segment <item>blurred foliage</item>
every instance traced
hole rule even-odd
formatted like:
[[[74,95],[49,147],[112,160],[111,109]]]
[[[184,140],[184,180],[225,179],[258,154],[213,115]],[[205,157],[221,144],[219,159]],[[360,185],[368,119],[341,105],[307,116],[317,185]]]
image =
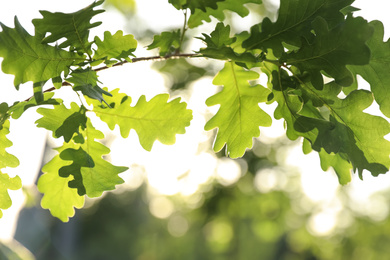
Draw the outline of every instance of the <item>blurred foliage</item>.
[[[129,15],[134,13],[135,11],[136,5],[136,1],[134,0],[105,0],[105,5],[107,6],[111,6],[115,8],[119,11],[124,15]]]

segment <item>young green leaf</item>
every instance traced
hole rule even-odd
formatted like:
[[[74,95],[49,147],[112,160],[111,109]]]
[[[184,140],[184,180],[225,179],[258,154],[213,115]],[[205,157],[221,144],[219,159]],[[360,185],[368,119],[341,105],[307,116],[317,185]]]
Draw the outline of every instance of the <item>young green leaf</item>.
[[[253,54],[248,52],[244,53],[236,53],[231,45],[236,43],[236,37],[230,38],[230,25],[225,26],[223,23],[218,23],[214,31],[209,35],[203,33],[203,38],[198,38],[205,42],[208,48],[201,48],[199,51],[203,56],[221,60],[229,60],[239,62],[250,63],[252,64],[257,62],[256,58]]]
[[[82,195],[86,194],[90,197],[98,197],[105,191],[114,190],[116,185],[123,183],[123,180],[117,175],[128,168],[115,166],[102,158],[103,155],[109,154],[110,149],[95,140],[104,138],[104,134],[98,130],[95,129],[88,119],[87,125],[85,129],[80,129],[80,135],[83,135],[84,142],[79,142],[74,139],[74,144],[66,149],[62,150],[59,157],[63,160],[73,161],[72,165],[63,166],[59,171],[60,176],[67,177],[72,174],[75,179],[68,183],[70,188],[77,188],[78,194]]]
[[[57,105],[52,109],[42,108],[38,108],[37,112],[43,116],[36,121],[37,127],[41,127],[53,132],[53,137],[57,138],[64,137],[65,142],[69,142],[72,138],[75,133],[80,134],[79,130],[80,126],[83,130],[86,126],[87,120],[85,107],[80,107],[75,103],[71,103],[71,107],[69,109],[63,105]]]
[[[71,77],[67,79],[67,81],[74,84],[73,89],[77,91],[81,91],[84,95],[89,97],[90,98],[98,100],[101,102],[104,102],[104,99],[102,95],[103,94],[110,96],[109,92],[105,91],[98,86],[98,77],[96,71],[93,70],[89,68],[85,69],[78,69],[72,72],[70,76],[72,76]]]
[[[95,36],[95,43],[98,47],[93,57],[94,60],[99,60],[104,61],[108,65],[117,62],[112,60],[113,59],[119,60],[124,59],[128,61],[132,60],[128,57],[134,52],[137,47],[137,41],[135,40],[133,35],[123,35],[123,32],[120,30],[113,35],[108,31],[104,31],[104,37],[103,42],[99,37]],[[94,65],[99,65],[95,61]]]
[[[6,151],[6,148],[11,147],[13,143],[5,136],[10,132],[9,130],[10,124],[9,120],[5,120],[3,124],[0,129],[0,169],[7,167],[17,167],[19,164],[19,160],[14,155],[10,154]]]
[[[348,16],[345,22],[330,30],[325,20],[321,18],[317,18],[313,23],[314,30],[316,35],[313,42],[304,42],[302,47],[298,51],[284,55],[283,58],[288,64],[296,66],[302,71],[320,71],[322,70],[335,79],[336,83],[347,87],[353,83],[353,78],[352,74],[345,66],[349,64],[354,65],[364,65],[368,63],[370,58],[370,50],[365,42],[372,36],[372,27],[368,25],[367,21],[360,17],[356,18]]]
[[[214,17],[221,21],[225,20],[225,16],[224,12],[227,10],[234,12],[243,17],[247,16],[249,13],[249,11],[245,4],[252,3],[257,4],[261,4],[263,0],[225,0],[217,3],[217,8],[211,8],[207,7],[203,10],[197,9],[193,12],[189,18],[188,23],[189,28],[194,28],[201,25],[202,21],[211,22],[210,16]]]
[[[113,108],[104,108],[95,102],[93,111],[113,130],[117,124],[119,126],[122,137],[126,138],[129,134],[130,130],[133,129],[137,132],[141,144],[144,149],[150,151],[155,140],[159,140],[162,144],[172,144],[176,142],[175,134],[185,134],[185,127],[190,125],[192,118],[192,111],[186,108],[186,103],[180,101],[179,97],[168,102],[169,94],[161,94],[154,97],[147,102],[145,96],[141,96],[136,105],[131,108],[131,98],[121,93],[116,89],[111,92],[114,97],[106,97],[107,102]]]
[[[281,0],[278,17],[276,22],[273,24],[269,18],[265,18],[261,24],[256,25],[251,28],[251,36],[243,43],[243,47],[249,49],[262,49],[263,51],[267,51],[267,49],[272,49],[276,57],[280,57],[284,50],[283,42],[299,47],[301,46],[301,38],[305,37],[309,39],[312,37],[311,28],[312,30],[312,23],[317,17],[321,17],[326,20],[331,28],[344,20],[344,15],[339,11],[350,4],[355,0]]]
[[[180,30],[175,31],[163,32],[162,31],[161,35],[155,35],[152,43],[146,47],[148,47],[148,50],[159,48],[159,56],[163,56],[174,53],[179,47],[180,49],[180,39],[181,37]]]
[[[22,187],[20,176],[16,176],[11,179],[8,174],[0,172],[0,219],[3,214],[1,209],[8,209],[12,204],[11,198],[9,197],[8,190],[16,190]],[[19,164],[19,160],[13,155],[9,154],[5,149],[12,146],[12,142],[5,136],[9,133],[9,128],[10,124],[8,120],[5,120],[0,130],[0,169],[7,167],[17,167]]]
[[[50,46],[46,44],[42,44],[40,40],[37,36],[31,36],[20,24],[15,16],[15,28],[13,29],[8,27],[1,23],[2,31],[0,34],[0,56],[4,58],[2,62],[2,69],[4,73],[15,75],[14,85],[18,89],[20,84],[30,81],[35,83],[47,81],[48,79],[60,76],[62,72],[68,73],[69,67],[77,60],[82,62],[85,58],[77,54],[68,52],[55,47]]]
[[[10,197],[8,193],[8,190],[17,190],[21,188],[22,186],[21,180],[19,176],[16,176],[12,178],[9,177],[9,175],[4,173],[0,172],[0,218],[3,216],[2,209],[4,210],[9,208],[12,204],[11,198]]]
[[[321,168],[325,171],[329,169],[329,167],[332,167],[337,175],[340,185],[344,185],[350,182],[352,178],[351,177],[351,172],[353,168],[351,164],[348,160],[349,159],[342,158],[342,154],[328,153],[323,149],[320,150],[319,155],[321,162]]]
[[[390,41],[383,42],[384,32],[383,24],[379,21],[373,21],[369,24],[374,28],[374,33],[373,37],[368,40],[367,44],[371,51],[371,56],[369,64],[364,65],[360,66],[347,66],[351,71],[362,76],[366,81],[370,83],[371,91],[373,92],[375,99],[384,115],[390,118],[390,93],[388,89],[390,85],[390,78],[388,74],[390,67]]]
[[[52,43],[66,37],[66,40],[59,44],[59,48],[71,47],[71,49],[75,49],[78,53],[84,53],[90,55],[92,54],[91,45],[92,43],[88,41],[89,31],[90,29],[100,25],[101,22],[90,23],[90,20],[97,14],[104,12],[104,10],[94,10],[94,8],[100,5],[105,1],[100,0],[93,3],[87,7],[73,13],[58,13],[60,12],[53,13],[46,11],[40,11],[43,17],[40,19],[35,19],[32,21],[35,27],[35,34],[40,36],[41,43]]]
[[[63,222],[67,222],[69,218],[74,216],[75,212],[74,208],[79,208],[83,207],[85,198],[86,197],[78,195],[77,190],[69,187],[68,183],[73,180],[72,176],[66,177],[60,177],[58,173],[61,168],[68,165],[70,162],[62,160],[57,154],[53,159],[46,164],[42,169],[43,175],[39,178],[37,186],[40,192],[44,194],[41,203],[42,208],[49,209],[52,215],[58,218]],[[60,151],[62,150],[58,149]]]
[[[218,73],[213,82],[216,85],[223,85],[224,87],[222,91],[211,97],[206,100],[206,104],[209,106],[220,104],[220,108],[216,115],[207,122],[205,126],[205,130],[210,130],[214,128],[219,128],[218,133],[214,145],[214,151],[220,151],[226,143],[227,145],[227,154],[233,158],[241,157],[245,152],[246,148],[251,148],[253,144],[252,138],[260,135],[259,126],[270,126],[272,122],[271,117],[259,107],[258,103],[266,101],[270,91],[259,85],[251,86],[248,81],[257,79],[260,76],[255,71],[248,71],[236,65],[232,62],[227,62],[222,70]]]

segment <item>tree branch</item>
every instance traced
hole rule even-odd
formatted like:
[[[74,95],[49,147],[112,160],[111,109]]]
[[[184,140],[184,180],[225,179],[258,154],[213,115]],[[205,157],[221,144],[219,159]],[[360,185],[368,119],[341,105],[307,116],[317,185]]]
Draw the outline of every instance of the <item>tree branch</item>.
[[[108,69],[112,67],[121,66],[124,64],[129,63],[133,63],[143,61],[160,61],[172,59],[187,58],[202,57],[202,55],[201,54],[191,53],[182,53],[184,54],[177,53],[179,54],[174,54],[163,56],[156,56],[142,57],[138,57],[131,59],[131,62],[127,61],[123,61],[116,63],[111,66],[105,66],[98,68],[92,70],[96,71],[96,72]],[[55,90],[57,88],[53,87],[52,87],[42,92],[45,93],[50,92]],[[63,83],[62,81],[62,86],[71,86],[70,82],[65,81]],[[30,97],[24,101],[29,101],[29,100],[34,97]]]

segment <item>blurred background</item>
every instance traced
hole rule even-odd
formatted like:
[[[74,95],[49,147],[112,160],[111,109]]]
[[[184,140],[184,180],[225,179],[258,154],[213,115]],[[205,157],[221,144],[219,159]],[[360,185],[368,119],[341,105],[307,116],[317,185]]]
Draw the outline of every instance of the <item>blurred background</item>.
[[[214,153],[211,148],[216,131],[203,131],[204,123],[217,111],[218,107],[207,107],[203,102],[221,88],[211,84],[213,76],[222,68],[223,63],[206,59],[178,59],[165,61],[130,64],[102,71],[99,78],[109,89],[120,88],[136,101],[141,94],[148,99],[162,92],[170,93],[172,98],[180,96],[193,111],[194,118],[185,135],[178,135],[176,144],[169,147],[156,142],[150,153],[142,149],[134,132],[126,139],[122,139],[115,128],[113,132],[101,125],[106,136],[103,141],[112,151],[109,159],[116,165],[131,167],[121,175],[126,182],[97,199],[87,199],[85,206],[66,224],[51,216],[49,211],[40,207],[41,194],[37,191],[36,181],[41,173],[40,169],[53,155],[52,148],[59,146],[63,140],[53,140],[45,130],[36,128],[33,122],[40,117],[31,109],[21,119],[11,122],[10,138],[14,144],[8,151],[18,157],[21,163],[17,169],[7,169],[7,174],[21,176],[25,188],[19,191],[9,191],[13,199],[13,207],[4,211],[4,217],[0,221],[0,259],[38,259],[78,260],[129,259],[133,260],[264,259],[365,259],[389,259],[390,227],[389,215],[390,181],[386,174],[375,178],[366,173],[363,182],[354,175],[350,185],[340,186],[335,173],[321,171],[317,154],[302,155],[300,141],[292,142],[284,136],[283,122],[274,120],[272,128],[261,128],[261,136],[255,140],[253,149],[236,161],[225,157],[224,152]],[[147,51],[144,47],[152,42],[154,34],[182,28],[183,14],[164,1],[150,0],[105,0],[104,7],[107,11],[93,19],[104,21],[102,25],[92,30],[91,37],[97,35],[102,38],[104,31],[122,30],[135,36],[138,42],[137,57],[157,55],[157,51]],[[88,5],[91,1],[14,0],[0,3],[0,21],[13,28],[13,16],[17,15],[22,25],[33,35],[32,19],[41,17],[38,10],[73,12]],[[233,31],[247,30],[266,16],[275,20],[279,1],[264,0],[264,5],[246,5],[252,12],[250,16],[242,18],[233,13],[224,13],[231,22]],[[363,10],[355,13],[369,20],[378,19],[390,28],[383,1],[377,0],[368,1],[360,0],[353,5]],[[12,102],[31,97],[31,86],[22,86],[19,92],[12,89],[13,76],[0,73],[0,81],[8,93],[0,97],[0,102]],[[189,31],[183,52],[189,53],[202,47],[202,41],[193,38],[204,32],[211,33],[217,21],[214,17],[211,22]],[[77,97],[64,87],[56,95],[60,98],[67,95],[71,101],[77,101]],[[274,106],[261,106],[271,115]],[[369,110],[378,114],[375,104]],[[268,80],[261,74],[260,83]]]

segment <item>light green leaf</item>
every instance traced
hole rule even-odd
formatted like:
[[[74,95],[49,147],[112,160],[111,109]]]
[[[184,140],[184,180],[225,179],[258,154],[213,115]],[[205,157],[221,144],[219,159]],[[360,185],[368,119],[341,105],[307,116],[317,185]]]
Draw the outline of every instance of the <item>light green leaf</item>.
[[[21,188],[22,186],[21,180],[19,176],[16,176],[12,178],[9,177],[9,175],[4,173],[0,172],[0,219],[3,215],[1,208],[2,210],[7,209],[11,207],[12,203],[11,199],[8,193],[8,190],[17,190]]]
[[[221,21],[225,20],[225,16],[224,12],[227,10],[234,12],[243,17],[247,16],[249,13],[249,11],[245,4],[252,3],[257,4],[261,4],[263,0],[225,0],[217,3],[217,8],[213,8],[207,7],[203,10],[197,9],[193,12],[189,18],[188,23],[189,28],[194,28],[202,24],[202,21],[211,22],[210,16],[214,17]]]
[[[363,65],[368,63],[370,58],[370,50],[365,42],[372,36],[372,28],[368,25],[367,21],[360,17],[356,18],[349,16],[346,21],[333,29],[329,29],[325,20],[319,17],[313,21],[313,25],[316,35],[313,42],[304,42],[303,46],[298,51],[284,55],[283,59],[287,61],[287,64],[293,65],[297,67],[302,71],[323,71],[335,79],[336,83],[344,86],[348,86],[352,84],[354,80],[352,74],[346,67],[346,65]]]
[[[74,216],[75,212],[74,208],[79,208],[83,207],[85,198],[86,197],[78,195],[77,190],[69,187],[68,183],[73,180],[72,175],[66,178],[60,177],[58,173],[60,168],[65,166],[71,163],[63,160],[57,155],[43,167],[42,170],[44,174],[39,178],[37,186],[40,192],[44,194],[41,203],[42,208],[49,209],[52,215],[58,218],[63,222],[67,222],[69,218]],[[62,149],[57,149],[60,151]]]
[[[98,47],[92,59],[97,60],[104,59],[104,62],[108,65],[116,61],[110,61],[113,59],[119,60],[124,59],[128,61],[132,61],[129,57],[134,52],[137,47],[137,41],[135,40],[133,35],[123,35],[123,32],[120,30],[113,35],[108,31],[104,31],[104,40],[102,41],[99,37],[95,36],[95,43]],[[97,66],[97,63],[93,64]]]
[[[10,123],[7,119],[3,124],[0,130],[0,169],[7,167],[17,167],[19,164],[19,160],[14,155],[10,154],[6,151],[6,148],[11,147],[12,143],[6,136],[10,131],[9,132]]]
[[[33,19],[33,23],[35,27],[35,34],[40,36],[41,43],[52,43],[64,38],[67,40],[59,44],[59,48],[63,48],[70,47],[80,53],[91,55],[91,42],[88,41],[89,31],[90,29],[100,25],[101,22],[90,23],[90,20],[96,15],[105,11],[103,10],[94,10],[94,8],[100,5],[105,1],[100,0],[93,3],[87,7],[73,13],[58,13],[60,12],[53,13],[46,11],[40,11],[43,17],[40,19]]]
[[[370,85],[372,93],[373,92],[375,99],[384,115],[390,118],[390,90],[389,92],[390,80],[389,74],[390,68],[390,41],[383,42],[384,32],[383,24],[379,21],[373,21],[369,24],[374,27],[374,33],[373,37],[368,40],[367,44],[371,51],[371,56],[369,64],[361,66],[348,66],[349,69],[356,74],[361,75]]]
[[[36,121],[37,127],[41,127],[53,132],[53,137],[58,138],[63,136],[65,141],[69,142],[75,133],[80,134],[79,129],[80,127],[84,129],[86,126],[87,117],[86,116],[86,111],[85,107],[79,107],[76,103],[72,102],[70,109],[66,108],[63,104],[54,106],[53,109],[42,108],[38,108],[37,112],[43,116]]]
[[[48,92],[43,94],[43,100],[42,102],[38,104],[35,98],[36,97],[33,97],[29,100],[16,103],[12,106],[10,108],[8,111],[12,114],[12,119],[17,119],[22,116],[22,115],[27,109],[38,106],[43,105],[59,105],[63,101],[59,99],[52,99],[53,95],[54,97],[54,92]]]
[[[64,160],[73,161],[72,165],[63,166],[59,171],[60,176],[67,177],[73,175],[74,179],[69,183],[69,187],[77,188],[78,194],[82,195],[86,194],[90,197],[98,197],[105,191],[114,190],[116,185],[123,183],[123,180],[117,175],[128,168],[115,166],[102,158],[105,155],[109,154],[110,149],[95,140],[104,138],[104,134],[93,127],[93,126],[88,119],[86,128],[83,130],[80,129],[80,134],[83,136],[84,142],[76,142],[71,146],[61,151],[60,158]]]
[[[14,84],[18,90],[20,84],[30,81],[35,83],[47,81],[48,79],[60,76],[62,72],[68,73],[70,67],[76,60],[81,61],[85,60],[82,56],[59,49],[59,48],[50,46],[46,44],[42,44],[39,37],[29,35],[27,31],[22,27],[15,16],[15,28],[10,28],[1,23],[0,24],[3,30],[0,34],[0,56],[4,58],[2,65],[2,69],[4,73],[16,75],[15,76]]]
[[[122,137],[126,138],[129,134],[130,130],[133,129],[137,132],[141,144],[144,149],[150,151],[155,140],[159,140],[162,144],[172,144],[176,142],[175,134],[185,134],[185,126],[189,126],[192,118],[192,111],[186,108],[186,103],[180,101],[179,97],[168,102],[169,94],[161,94],[154,97],[147,102],[145,96],[141,96],[136,105],[131,108],[131,98],[123,94],[118,93],[118,89],[111,91],[112,97],[106,97],[107,103],[113,108],[104,108],[95,102],[93,111],[113,130],[117,124],[119,126]],[[89,102],[93,102],[91,99]]]
[[[163,56],[174,53],[179,47],[180,49],[180,39],[181,37],[180,30],[175,31],[163,32],[159,35],[155,35],[152,43],[146,47],[148,47],[148,50],[159,48],[159,56]]]
[[[344,16],[340,11],[341,9],[350,5],[355,0],[281,0],[278,17],[276,22],[273,24],[269,18],[265,18],[261,24],[256,25],[251,28],[251,36],[243,43],[243,47],[249,49],[262,49],[263,51],[267,51],[267,49],[272,49],[276,57],[281,57],[281,55],[284,51],[283,43],[287,43],[297,47],[301,46],[302,36],[308,39],[312,38],[312,22],[318,17],[322,17],[329,23],[329,27],[332,28],[336,25],[344,20]]]
[[[272,122],[271,117],[259,107],[258,103],[266,101],[270,91],[259,85],[251,86],[248,81],[257,79],[260,75],[253,71],[248,71],[236,65],[232,62],[227,62],[222,70],[218,73],[213,82],[216,85],[223,85],[224,87],[222,91],[211,97],[206,100],[206,104],[209,106],[220,104],[220,108],[215,116],[208,121],[205,126],[205,130],[210,130],[214,128],[219,128],[218,133],[214,145],[214,151],[220,151],[226,143],[227,145],[227,154],[233,158],[241,157],[245,152],[246,148],[251,148],[253,144],[253,137],[258,137],[260,134],[259,126],[270,126]]]
[[[350,182],[352,178],[351,176],[351,172],[353,168],[351,164],[349,163],[347,159],[340,157],[343,155],[339,154],[335,154],[333,153],[329,154],[324,150],[322,148],[319,154],[321,162],[321,166],[322,170],[326,171],[331,167],[333,168],[337,175],[340,184],[344,185]]]

